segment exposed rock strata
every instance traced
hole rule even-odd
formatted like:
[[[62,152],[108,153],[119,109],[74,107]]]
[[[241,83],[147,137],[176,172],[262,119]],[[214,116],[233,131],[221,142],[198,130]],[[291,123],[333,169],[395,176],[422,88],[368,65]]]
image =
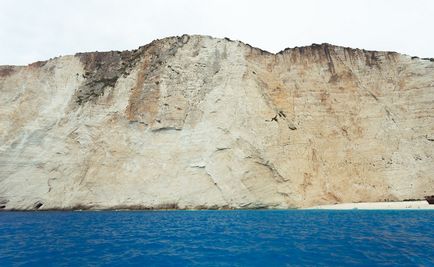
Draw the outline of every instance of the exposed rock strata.
[[[417,199],[434,192],[434,62],[391,52],[366,51],[323,44],[289,49],[273,54],[236,41],[200,36],[184,36],[155,41],[134,51],[82,53],[58,58],[21,67],[0,65],[0,210],[15,209],[77,209],[134,208],[139,209],[168,208],[287,208],[347,202]]]

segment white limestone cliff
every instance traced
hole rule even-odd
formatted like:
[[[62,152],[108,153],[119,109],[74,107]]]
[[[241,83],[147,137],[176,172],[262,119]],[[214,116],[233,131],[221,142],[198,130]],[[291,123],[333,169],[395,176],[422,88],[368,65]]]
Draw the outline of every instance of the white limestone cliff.
[[[434,63],[432,59],[421,59],[392,52],[367,51],[324,44],[288,49],[276,54],[266,52],[237,41],[200,36],[183,36],[158,40],[132,51],[77,54],[34,63],[27,66],[0,66],[0,210],[55,209],[159,209],[169,208],[190,209],[223,208],[290,208],[348,202],[394,201],[421,198],[434,192]]]

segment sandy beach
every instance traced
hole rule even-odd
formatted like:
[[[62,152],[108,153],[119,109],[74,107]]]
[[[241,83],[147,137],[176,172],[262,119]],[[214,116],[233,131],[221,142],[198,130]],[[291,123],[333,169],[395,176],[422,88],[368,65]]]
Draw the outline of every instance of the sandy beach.
[[[339,204],[323,205],[306,208],[309,209],[320,209],[341,210],[359,209],[364,210],[393,210],[416,209],[424,209],[422,210],[433,209],[434,211],[434,205],[430,205],[427,201],[405,201],[401,202],[375,202],[353,203],[343,203]]]

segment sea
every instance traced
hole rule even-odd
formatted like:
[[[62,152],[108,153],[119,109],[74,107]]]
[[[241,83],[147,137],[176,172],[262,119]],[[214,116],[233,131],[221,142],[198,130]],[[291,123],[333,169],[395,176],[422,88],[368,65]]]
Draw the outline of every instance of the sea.
[[[359,210],[229,210],[227,211],[137,211],[29,212],[0,212],[0,266],[434,266],[434,211],[410,210],[385,210],[381,211]]]

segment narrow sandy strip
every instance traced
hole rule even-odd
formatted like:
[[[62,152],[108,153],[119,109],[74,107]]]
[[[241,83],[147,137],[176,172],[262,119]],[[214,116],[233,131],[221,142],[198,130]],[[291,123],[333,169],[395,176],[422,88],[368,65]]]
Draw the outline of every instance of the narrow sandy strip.
[[[327,205],[316,206],[307,208],[305,209],[320,209],[341,210],[359,209],[362,210],[394,210],[415,209],[434,210],[434,205],[430,205],[427,201],[407,201],[403,202],[376,202],[354,203],[347,203]]]

